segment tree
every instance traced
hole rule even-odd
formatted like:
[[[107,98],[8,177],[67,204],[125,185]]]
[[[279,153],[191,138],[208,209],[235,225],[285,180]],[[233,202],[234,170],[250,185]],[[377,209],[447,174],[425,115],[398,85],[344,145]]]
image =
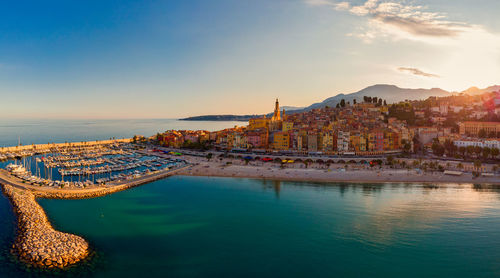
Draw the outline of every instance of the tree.
[[[439,157],[443,156],[443,155],[445,151],[444,147],[440,144],[438,142],[434,142],[432,145],[432,148],[433,154]]]
[[[344,99],[341,99],[340,104],[340,105],[343,109],[346,105],[346,103]]]
[[[460,162],[457,166],[458,169],[463,169],[463,164],[461,163]]]
[[[387,161],[388,166],[389,165],[393,165],[394,159],[394,157],[390,155],[386,157]]]
[[[383,102],[382,99],[378,99],[378,104],[377,102],[378,106],[382,106]]]
[[[387,106],[387,103],[385,99],[383,102],[384,107],[385,106]]]
[[[467,149],[467,148],[463,146],[462,146],[458,148],[458,150],[461,154],[463,159],[464,158],[465,160]]]
[[[451,140],[447,139],[444,143],[444,147],[448,156],[452,157],[456,152],[457,151],[457,147],[456,146]]]
[[[479,129],[478,136],[480,138],[485,138],[487,137],[487,133],[486,130],[482,129],[480,131]]]
[[[377,97],[373,97],[372,99],[372,103],[376,104],[378,102],[378,98]]]
[[[207,161],[210,161],[213,156],[213,154],[211,153],[209,153],[206,155]]]
[[[488,159],[490,155],[491,151],[492,150],[488,147],[484,147],[482,150],[482,154],[484,159]]]
[[[338,102],[336,105],[336,108],[340,108],[340,104]]]
[[[476,157],[479,157],[482,152],[482,148],[478,146],[475,146],[474,149],[474,151],[476,155]]]
[[[480,160],[475,160],[474,162],[474,166],[476,169],[476,170],[481,168],[482,164]]]
[[[488,134],[488,138],[496,138],[497,137],[495,132],[493,131],[492,131]]]
[[[466,148],[467,156],[470,157],[471,157],[474,152],[474,146],[467,146]]]
[[[500,152],[500,150],[497,148],[492,148],[491,151],[491,155],[493,159],[496,159],[498,156]]]
[[[357,102],[356,99],[353,99],[353,103],[354,105],[358,103]]]

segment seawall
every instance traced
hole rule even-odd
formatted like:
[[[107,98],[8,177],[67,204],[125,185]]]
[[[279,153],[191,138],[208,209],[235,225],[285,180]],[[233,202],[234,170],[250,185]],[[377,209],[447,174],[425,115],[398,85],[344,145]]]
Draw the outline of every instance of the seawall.
[[[86,146],[84,147],[93,146],[104,145],[116,143],[128,143],[133,140],[130,138],[126,138],[124,139],[103,140],[91,141],[73,142],[59,143],[37,144],[17,146],[4,147],[0,147],[0,153],[14,152],[23,151],[40,151],[49,149],[53,148],[74,147],[81,147]]]

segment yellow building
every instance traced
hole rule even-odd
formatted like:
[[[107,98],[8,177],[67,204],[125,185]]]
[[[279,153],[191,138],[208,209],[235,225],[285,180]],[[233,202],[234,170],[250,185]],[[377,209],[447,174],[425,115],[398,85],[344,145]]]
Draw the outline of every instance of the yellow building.
[[[282,132],[276,132],[272,135],[274,135],[273,146],[274,149],[279,150],[288,150],[289,148],[289,143],[290,137],[288,133]]]
[[[291,131],[293,128],[293,122],[283,122],[282,125],[282,131],[285,132]]]
[[[334,151],[333,146],[334,148],[334,138],[335,138],[332,132],[323,132],[322,146],[322,150],[325,152],[329,152]]]
[[[235,137],[233,133],[228,133],[227,136],[227,147],[229,148],[233,148],[234,146]]]
[[[360,134],[354,134],[350,136],[350,142],[354,150],[358,152],[363,151],[363,152],[367,150],[367,144],[366,146],[367,141],[365,136],[363,134],[359,133]]]
[[[269,119],[264,116],[263,118],[258,118],[250,119],[248,129],[250,130],[254,130],[262,128],[267,128],[269,123]]]
[[[472,122],[467,122],[459,123],[459,133],[462,135],[467,134],[471,135],[475,135],[477,136],[481,130],[485,130],[487,135],[493,132],[496,134],[500,133],[500,122],[476,122],[470,121]]]

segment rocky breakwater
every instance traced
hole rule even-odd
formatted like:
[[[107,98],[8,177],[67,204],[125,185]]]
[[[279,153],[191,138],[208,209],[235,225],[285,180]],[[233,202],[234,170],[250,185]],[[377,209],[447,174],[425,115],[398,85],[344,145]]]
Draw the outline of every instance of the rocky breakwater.
[[[4,185],[3,190],[6,195],[10,199],[17,217],[18,223],[18,228],[17,237],[13,246],[13,252],[18,256],[21,261],[38,267],[47,268],[62,268],[75,263],[85,258],[89,253],[89,245],[84,239],[78,236],[54,230],[41,206],[37,203],[33,194],[27,190],[18,189],[8,185]]]

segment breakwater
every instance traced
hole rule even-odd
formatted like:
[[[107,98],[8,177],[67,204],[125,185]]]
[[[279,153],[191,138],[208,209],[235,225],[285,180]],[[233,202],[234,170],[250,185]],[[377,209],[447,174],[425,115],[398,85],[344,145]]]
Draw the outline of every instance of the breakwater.
[[[89,245],[83,238],[75,235],[54,230],[47,218],[45,213],[35,199],[35,195],[29,191],[15,188],[9,185],[3,185],[3,193],[9,198],[11,202],[18,221],[17,237],[13,245],[12,251],[18,256],[21,261],[38,267],[47,268],[61,268],[78,262],[83,259],[88,255]]]
[[[89,255],[89,246],[85,239],[78,236],[54,230],[41,206],[36,202],[36,198],[67,199],[81,199],[98,197],[124,190],[157,180],[165,178],[191,166],[191,164],[177,169],[155,173],[136,179],[123,181],[119,183],[110,184],[105,187],[82,189],[58,189],[35,186],[23,183],[15,177],[11,176],[4,170],[0,168],[0,181],[4,193],[10,200],[17,218],[17,236],[12,248],[13,253],[23,262],[40,268],[62,268],[77,263]]]
[[[101,140],[93,141],[71,142],[59,143],[37,144],[17,146],[5,147],[0,147],[0,153],[14,152],[23,151],[40,151],[52,149],[56,148],[83,147],[96,146],[112,144],[119,143],[129,143],[133,140],[130,137],[125,139]]]

